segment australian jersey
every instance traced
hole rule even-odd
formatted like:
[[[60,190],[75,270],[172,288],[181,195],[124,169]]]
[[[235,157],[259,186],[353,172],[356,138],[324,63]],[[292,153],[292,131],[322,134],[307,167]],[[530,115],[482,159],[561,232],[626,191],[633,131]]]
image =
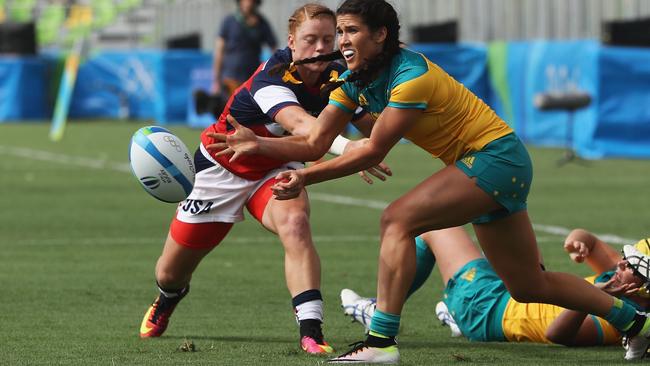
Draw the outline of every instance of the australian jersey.
[[[421,54],[403,48],[394,56],[390,66],[381,72],[378,78],[361,91],[354,83],[346,83],[331,93],[329,102],[350,113],[360,106],[376,118],[387,107],[423,110],[421,116],[404,136],[414,143],[449,165],[470,152],[479,150],[489,142],[513,132],[511,128],[503,121],[482,101],[470,91]]]
[[[201,135],[201,141],[204,146],[216,142],[205,134],[209,132],[226,133],[233,130],[226,122],[226,117],[229,113],[241,124],[253,130],[256,135],[267,137],[281,137],[288,133],[275,120],[276,114],[285,107],[294,105],[303,107],[308,113],[317,116],[327,104],[327,100],[320,97],[320,86],[333,77],[335,78],[346,69],[338,63],[330,63],[326,70],[322,73],[317,87],[309,87],[302,82],[298,73],[288,71],[280,75],[269,75],[268,70],[276,64],[292,62],[292,55],[289,48],[276,51],[270,59],[259,67],[256,71],[243,85],[238,88],[228,101],[223,112],[217,122],[207,128]],[[241,177],[252,180],[261,179],[267,172],[280,166],[287,162],[260,155],[252,155],[242,156],[232,163],[229,162],[230,156],[214,157],[215,152],[210,152],[217,162],[233,173]]]
[[[554,305],[538,303],[519,303],[511,298],[508,302],[505,309],[502,320],[502,326],[503,332],[507,340],[511,342],[524,342],[551,343],[545,336],[546,330],[559,315],[565,309]],[[613,344],[620,343],[620,333],[609,323],[603,319],[592,315],[595,325],[597,329],[601,344]],[[600,282],[606,282],[613,276],[614,272],[610,271],[597,276],[595,275],[584,279],[591,283]],[[626,298],[621,298],[626,302],[639,309],[637,304]]]

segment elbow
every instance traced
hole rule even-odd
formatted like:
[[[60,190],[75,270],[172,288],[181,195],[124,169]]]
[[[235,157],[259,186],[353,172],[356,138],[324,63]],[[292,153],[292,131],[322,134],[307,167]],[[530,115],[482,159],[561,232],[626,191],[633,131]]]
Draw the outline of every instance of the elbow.
[[[310,147],[305,157],[304,156],[304,161],[316,161],[323,157],[328,151],[328,146],[323,144],[317,143],[315,144],[310,144]]]

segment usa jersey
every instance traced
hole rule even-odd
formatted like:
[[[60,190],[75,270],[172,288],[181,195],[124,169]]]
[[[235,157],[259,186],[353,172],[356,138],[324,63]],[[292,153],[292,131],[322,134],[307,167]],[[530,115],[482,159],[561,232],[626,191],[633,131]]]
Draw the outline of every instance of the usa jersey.
[[[302,82],[298,73],[286,71],[283,75],[269,75],[268,70],[275,65],[282,63],[290,63],[292,59],[291,49],[287,48],[276,51],[270,59],[259,67],[256,71],[243,85],[238,88],[228,101],[223,112],[216,123],[204,130],[201,136],[202,145],[206,146],[216,141],[206,135],[210,132],[223,133],[232,133],[233,129],[226,121],[226,116],[230,114],[241,124],[253,130],[256,135],[266,137],[279,137],[289,134],[280,124],[274,121],[276,114],[284,108],[293,105],[301,107],[314,116],[318,115],[327,104],[328,100],[320,96],[320,86],[332,78],[337,78],[345,69],[342,65],[332,62],[322,74],[317,87],[309,87]],[[221,165],[233,173],[241,177],[252,180],[259,180],[269,171],[288,162],[261,155],[252,155],[242,156],[232,163],[229,162],[230,156],[215,157],[215,152],[210,152],[214,159]]]

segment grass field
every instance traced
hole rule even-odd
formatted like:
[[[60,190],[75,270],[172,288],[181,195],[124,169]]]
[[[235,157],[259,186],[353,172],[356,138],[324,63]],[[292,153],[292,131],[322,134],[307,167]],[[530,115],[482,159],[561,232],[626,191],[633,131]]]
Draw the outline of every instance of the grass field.
[[[0,290],[0,364],[123,365],[165,364],[282,365],[317,365],[324,359],[306,356],[299,352],[297,330],[283,276],[283,255],[280,243],[250,218],[237,225],[223,244],[207,257],[195,273],[190,294],[176,310],[166,334],[160,339],[140,340],[137,332],[142,315],[156,294],[153,272],[175,205],[160,203],[145,193],[128,171],[128,144],[132,133],[143,124],[112,122],[76,122],[69,125],[62,143],[49,143],[47,124],[0,124]],[[355,176],[310,187],[314,238],[322,259],[327,339],[339,351],[347,350],[347,344],[362,339],[362,328],[346,319],[340,311],[338,293],[345,286],[367,295],[374,294],[380,208],[442,165],[411,145],[401,144],[392,151],[387,161],[396,175],[388,182],[367,186]],[[609,234],[617,245],[647,237],[650,204],[648,162],[623,160],[592,161],[586,166],[571,164],[559,168],[554,163],[562,154],[561,150],[530,148],[536,171],[528,206],[548,268],[588,275],[588,269],[571,263],[560,248],[563,236],[568,228],[584,227],[601,234]],[[528,344],[480,344],[452,338],[436,320],[433,309],[441,294],[440,276],[436,273],[405,307],[400,339],[403,365],[464,364],[622,364],[623,350],[619,347],[580,349]],[[189,147],[198,144],[199,131],[171,126],[172,131],[181,136]],[[186,341],[194,342],[196,352],[183,352],[178,349]]]

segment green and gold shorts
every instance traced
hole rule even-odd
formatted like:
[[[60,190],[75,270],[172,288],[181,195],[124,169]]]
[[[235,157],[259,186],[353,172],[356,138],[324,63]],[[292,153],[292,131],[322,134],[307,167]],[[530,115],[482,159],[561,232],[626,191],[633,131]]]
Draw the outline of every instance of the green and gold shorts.
[[[527,198],[533,178],[532,165],[529,155],[524,145],[515,134],[511,133],[489,143],[479,151],[470,153],[454,163],[456,166],[471,178],[476,177],[476,184],[504,207],[501,209],[481,216],[471,221],[476,224],[489,222],[512,214],[527,208]]]

